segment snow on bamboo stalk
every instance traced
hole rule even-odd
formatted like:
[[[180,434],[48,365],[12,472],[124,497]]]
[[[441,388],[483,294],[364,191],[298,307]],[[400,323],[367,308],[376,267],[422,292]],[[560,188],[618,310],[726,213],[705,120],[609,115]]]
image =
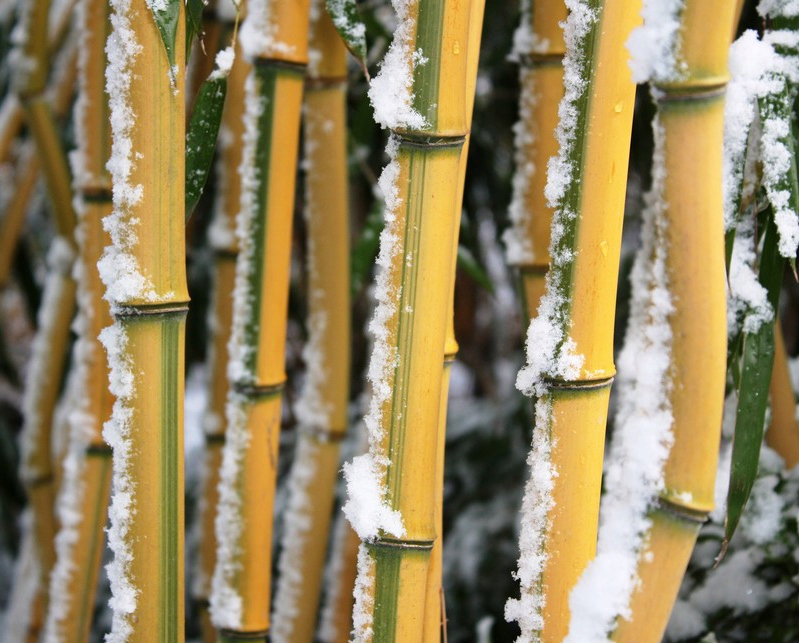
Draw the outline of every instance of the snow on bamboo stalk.
[[[107,6],[104,1],[82,0],[78,4],[76,13],[84,36],[80,53],[80,92],[75,109],[76,136],[80,148],[71,156],[76,194],[74,207],[78,217],[76,234],[81,258],[75,263],[74,277],[78,287],[78,316],[74,325],[78,338],[74,351],[74,384],[78,391],[68,415],[69,441],[64,464],[64,476],[57,507],[61,528],[56,539],[57,561],[50,579],[50,602],[44,635],[44,642],[53,643],[80,640],[88,637],[94,605],[94,594],[103,546],[110,474],[110,453],[101,435],[102,424],[110,415],[112,399],[107,389],[108,371],[97,336],[102,328],[110,323],[108,304],[102,300],[102,287],[96,265],[107,240],[102,230],[101,221],[111,210],[110,178],[104,168],[109,153],[105,125],[108,114],[103,88],[105,60],[103,53],[106,38]]]
[[[390,159],[378,182],[385,199],[385,227],[381,235],[377,279],[377,310],[369,327],[375,342],[368,373],[373,396],[365,419],[371,450],[345,467],[349,497],[344,511],[363,541],[359,552],[354,623],[356,641],[422,640],[424,601],[430,553],[435,536],[435,480],[438,419],[446,329],[448,294],[454,260],[452,254],[460,209],[458,190],[464,139],[468,132],[466,89],[473,87],[469,32],[473,12],[471,3],[423,0],[412,2],[397,0],[398,26],[378,76],[372,81],[369,93],[378,123],[392,130],[387,151]]]
[[[209,366],[210,380],[209,403],[204,415],[205,450],[198,524],[199,534],[199,557],[192,588],[192,596],[201,609],[201,624],[204,642],[211,643],[216,641],[216,635],[208,611],[208,603],[216,560],[217,544],[214,527],[217,507],[220,469],[225,438],[225,408],[229,390],[227,371],[229,358],[228,351],[233,313],[233,293],[235,282],[235,268],[239,249],[235,231],[241,200],[241,177],[239,173],[242,157],[244,126],[244,85],[251,68],[241,54],[241,47],[237,41],[233,63],[227,82],[227,92],[219,136],[219,150],[216,164],[217,190],[214,206],[214,216],[209,229],[209,244],[214,252],[215,271],[212,303],[210,307],[208,325],[211,336],[209,348]],[[231,29],[236,19],[236,11],[231,2],[218,2],[217,10],[227,29]]]
[[[159,637],[172,641],[183,640],[183,340],[187,300],[184,242],[184,22],[182,2],[173,0],[153,8],[143,0],[113,0],[110,33],[107,43],[106,91],[109,100],[112,141],[111,157],[107,166],[113,180],[113,212],[102,222],[111,239],[98,265],[114,322],[99,335],[108,357],[110,390],[116,396],[111,419],[104,425],[103,436],[113,449],[113,475],[108,540],[115,557],[107,568],[111,584],[112,630],[106,639],[112,643],[151,641]],[[170,12],[177,18],[173,42],[163,41],[153,21],[159,18],[158,10]]]
[[[311,3],[309,63],[304,102],[305,179],[308,271],[308,340],[303,352],[306,369],[304,387],[295,407],[301,430],[289,479],[289,491],[271,638],[276,642],[311,643],[314,635],[339,462],[339,446],[347,428],[350,328],[349,232],[346,135],[346,47],[320,0]]]
[[[656,144],[652,187],[645,212],[644,239],[633,274],[633,311],[622,360],[622,395],[607,473],[607,499],[603,507],[598,556],[569,599],[575,607],[569,641],[660,641],[699,528],[712,507],[725,382],[725,289],[721,177],[724,91],[727,80],[727,52],[735,7],[733,3],[681,1],[669,3],[645,2],[644,26],[630,38],[631,64],[637,81],[650,81],[658,112],[653,126]],[[609,592],[599,578],[612,567],[619,578]],[[604,600],[596,602],[596,589],[602,583]],[[716,27],[707,31],[710,19]]]
[[[568,630],[570,611],[562,596],[567,595],[594,554],[608,396],[613,374],[613,315],[620,250],[620,238],[635,87],[627,70],[623,43],[638,21],[638,3],[569,2],[569,15],[565,24],[564,94],[559,107],[558,154],[549,161],[545,194],[549,207],[554,208],[549,250],[551,262],[546,279],[546,290],[527,332],[527,363],[519,373],[516,386],[535,401],[533,443],[528,462],[531,468],[521,511],[520,556],[516,577],[520,582],[520,597],[507,602],[505,618],[519,622],[521,633],[518,641],[562,641]],[[603,203],[603,215],[593,212],[596,203]]]
[[[558,105],[563,95],[563,58],[565,45],[560,24],[566,17],[566,4],[561,0],[536,1],[534,9],[530,0],[522,0],[521,23],[514,34],[514,47],[509,57],[520,65],[519,73],[521,88],[519,103],[519,119],[514,126],[514,151],[515,171],[512,184],[513,191],[508,213],[512,225],[503,234],[509,264],[519,268],[526,316],[530,319],[534,316],[545,287],[545,277],[550,259],[548,249],[553,210],[547,205],[544,190],[546,179],[546,165],[549,158],[557,154],[556,128],[558,119]]]
[[[218,490],[219,496],[216,520],[217,555],[210,598],[211,618],[224,640],[265,639],[268,631],[271,575],[272,517],[282,390],[285,377],[283,360],[286,332],[290,247],[303,75],[307,56],[309,6],[307,0],[262,0],[248,3],[248,14],[239,34],[243,54],[252,67],[245,86],[244,144],[241,167],[241,208],[237,218],[237,234],[240,251],[237,259],[228,370],[231,385],[226,406],[226,435]]]

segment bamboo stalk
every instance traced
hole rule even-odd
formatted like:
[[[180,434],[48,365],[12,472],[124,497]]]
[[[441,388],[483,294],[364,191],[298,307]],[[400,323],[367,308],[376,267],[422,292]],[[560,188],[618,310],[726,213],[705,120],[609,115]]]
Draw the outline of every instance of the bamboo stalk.
[[[423,0],[400,6],[399,26],[380,75],[373,82],[370,92],[379,122],[393,130],[389,150],[391,160],[379,182],[386,198],[386,228],[381,238],[378,284],[378,305],[372,327],[376,339],[369,372],[374,392],[366,420],[370,433],[370,454],[358,458],[347,470],[350,499],[345,510],[362,538],[354,620],[356,641],[422,641],[423,637],[427,579],[435,533],[438,421],[441,405],[442,369],[441,357],[444,353],[455,244],[459,217],[463,146],[468,130],[471,99],[466,93],[474,87],[475,59],[469,34],[480,28],[470,22],[481,13],[469,3]],[[406,73],[411,79],[407,106],[386,105],[384,92],[392,92],[390,76]],[[364,500],[362,487],[373,488],[383,506],[376,517],[373,509],[357,507]],[[421,51],[426,63],[416,66],[412,52]]]
[[[233,322],[228,373],[231,383],[226,412],[227,424],[216,523],[216,537],[219,544],[210,600],[211,619],[220,632],[220,641],[265,640],[270,625],[269,614],[271,573],[272,515],[283,382],[291,234],[302,87],[307,51],[309,0],[266,0],[248,3],[248,14],[240,33],[243,52],[253,67],[247,80],[241,211],[236,225],[241,250],[237,261]]]
[[[65,463],[65,475],[57,509],[60,517],[60,530],[56,538],[57,561],[50,580],[50,601],[45,630],[45,640],[50,643],[86,640],[90,632],[98,574],[102,555],[111,476],[111,453],[102,436],[102,426],[111,416],[113,400],[107,386],[109,375],[98,336],[111,322],[110,310],[103,298],[103,288],[96,266],[109,239],[102,227],[102,219],[111,214],[111,181],[105,167],[110,154],[110,138],[107,101],[104,91],[105,56],[104,50],[108,29],[108,5],[102,0],[81,0],[77,9],[83,36],[80,69],[80,93],[76,109],[78,151],[72,156],[78,220],[76,232],[80,254],[77,270],[79,315],[77,325],[79,336],[75,351],[75,374],[78,384],[78,398],[68,416],[69,442]]]
[[[243,56],[238,41],[235,45],[235,57],[227,82],[227,93],[220,132],[220,149],[217,165],[217,184],[220,188],[214,207],[214,217],[209,233],[209,242],[214,251],[215,273],[213,298],[211,308],[213,317],[209,327],[212,335],[209,359],[210,383],[209,404],[204,423],[206,446],[201,502],[200,557],[196,583],[193,588],[193,597],[199,605],[203,639],[206,643],[216,643],[216,632],[208,612],[212,578],[216,562],[217,542],[214,528],[219,497],[218,488],[225,436],[225,407],[229,391],[227,372],[229,357],[228,348],[232,326],[236,263],[239,249],[235,233],[235,223],[241,201],[241,176],[239,172],[244,142],[245,81],[252,68]]]
[[[350,351],[349,207],[347,165],[346,97],[347,50],[332,21],[320,2],[312,3],[309,43],[309,63],[304,102],[305,178],[308,267],[308,337],[304,355],[306,370],[304,389],[295,408],[301,427],[289,480],[286,525],[278,567],[279,573],[271,636],[273,642],[311,643],[314,637],[340,457],[340,444],[346,433],[348,422]]]
[[[173,68],[149,7],[145,0],[113,0],[112,31],[107,48],[106,86],[109,96],[113,140],[110,167],[113,185],[113,213],[103,221],[112,239],[99,264],[114,322],[100,334],[109,360],[111,391],[116,397],[111,420],[105,424],[103,435],[114,451],[109,543],[115,555],[107,570],[111,581],[113,616],[111,638],[132,643],[159,640],[180,642],[184,639],[183,508],[183,451],[184,329],[187,300],[184,239],[185,83],[184,13],[178,2]]]
[[[664,238],[666,277],[673,304],[668,320],[673,337],[666,389],[672,415],[673,445],[664,469],[664,489],[650,517],[652,522],[638,565],[638,582],[630,603],[630,620],[621,618],[612,639],[617,641],[654,642],[661,639],[699,530],[712,506],[725,383],[726,351],[725,279],[721,184],[721,162],[724,90],[728,78],[726,60],[735,9],[734,3],[688,0],[681,13],[680,45],[675,57],[681,64],[677,80],[655,79],[654,94],[658,109],[658,127],[662,141],[665,225]],[[708,32],[707,24],[719,26]]]
[[[0,289],[4,288],[7,284],[18,240],[23,229],[25,214],[39,174],[39,161],[35,151],[30,144],[26,146],[19,164],[18,179],[15,183],[13,194],[0,221]]]
[[[324,643],[348,643],[353,623],[352,618],[357,567],[357,561],[360,539],[343,514],[339,513],[336,518],[333,541],[331,547],[331,564],[328,574],[329,578],[317,638]]]
[[[508,262],[519,269],[523,307],[528,320],[534,317],[545,290],[545,276],[550,263],[549,248],[550,229],[554,210],[547,205],[544,193],[547,161],[557,154],[558,148],[555,132],[558,120],[558,106],[563,96],[563,60],[565,45],[559,24],[567,17],[566,3],[561,0],[546,0],[533,4],[528,1],[522,2],[522,22],[517,30],[512,55],[520,64],[520,117],[514,129],[514,137],[516,172],[513,181],[513,195],[509,211],[512,227],[503,235],[508,251]]]
[[[613,327],[620,245],[635,86],[628,71],[625,41],[639,20],[640,3],[590,2],[569,4],[570,14],[565,27],[567,51],[564,61],[566,88],[560,107],[561,120],[558,128],[559,156],[550,162],[546,193],[548,204],[556,209],[550,243],[551,264],[546,279],[546,291],[527,333],[527,365],[519,374],[516,387],[535,399],[535,420],[530,458],[531,474],[523,500],[518,579],[522,588],[520,598],[507,602],[505,616],[520,623],[522,641],[562,641],[568,633],[571,616],[569,595],[595,554],[608,397],[615,370],[613,362]],[[601,213],[593,211],[601,203]]]
[[[436,536],[431,553],[427,579],[423,633],[425,643],[435,643],[446,638],[445,603],[443,581],[443,502],[447,414],[451,369],[459,348],[455,335],[454,310],[455,288],[459,239],[459,225],[453,237],[451,276],[449,286],[447,311],[451,311],[447,318],[439,415],[435,481],[435,510],[434,519]],[[471,131],[475,88],[478,67],[485,2],[471,2],[470,10],[467,51],[468,55],[466,79],[468,84],[466,91],[466,128]],[[471,135],[467,134],[464,142],[459,177],[457,203],[462,204],[465,186],[466,168]]]
[[[778,322],[775,326],[775,345],[774,362],[770,389],[772,413],[771,422],[765,436],[766,442],[769,446],[782,456],[788,469],[793,468],[799,461],[799,424],[796,417],[796,398],[790,372],[788,366],[786,350],[781,326]]]

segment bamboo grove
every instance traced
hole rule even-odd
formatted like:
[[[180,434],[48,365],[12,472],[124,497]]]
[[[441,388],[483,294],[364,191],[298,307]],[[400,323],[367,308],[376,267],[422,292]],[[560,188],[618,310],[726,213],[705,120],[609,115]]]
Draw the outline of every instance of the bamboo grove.
[[[799,2],[791,0],[415,0],[4,0],[0,7],[0,638],[11,643],[145,642],[428,643],[455,641],[541,643],[797,641],[799,454],[799,292],[795,261],[799,244]]]

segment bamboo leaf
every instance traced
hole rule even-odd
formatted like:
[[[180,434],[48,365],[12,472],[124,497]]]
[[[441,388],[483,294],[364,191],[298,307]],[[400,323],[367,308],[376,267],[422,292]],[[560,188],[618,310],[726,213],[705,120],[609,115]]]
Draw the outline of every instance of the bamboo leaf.
[[[203,32],[202,27],[202,15],[205,4],[205,0],[186,0],[186,55],[188,59],[193,39],[195,35],[202,36]]]
[[[770,323],[763,323],[757,332],[743,334],[743,364],[741,372],[733,442],[729,490],[727,500],[727,513],[725,521],[725,537],[720,558],[723,554],[737,526],[757,475],[760,451],[764,432],[766,410],[774,356],[774,326],[777,312]],[[759,275],[759,280],[766,290],[772,310],[777,311],[780,289],[784,267],[784,259],[780,256],[778,248],[778,234],[774,218],[770,217],[762,254]]]
[[[377,255],[380,233],[383,227],[383,202],[375,201],[365,220],[361,233],[353,247],[351,259],[351,291],[354,296],[361,290]]]
[[[171,68],[175,67],[175,51],[180,12],[182,0],[147,0],[147,4],[153,15],[157,27],[164,45],[168,60]]]
[[[349,50],[356,59],[362,68],[366,77],[369,77],[366,64],[367,51],[366,36],[366,27],[360,16],[355,0],[326,0],[326,7],[336,29]]]
[[[188,221],[204,189],[213,158],[215,146],[221,122],[227,86],[226,76],[214,72],[203,83],[198,94],[187,132],[186,144],[185,215]]]
[[[479,285],[492,294],[494,293],[494,286],[484,267],[480,264],[469,249],[459,244],[457,258],[457,265],[461,268]]]

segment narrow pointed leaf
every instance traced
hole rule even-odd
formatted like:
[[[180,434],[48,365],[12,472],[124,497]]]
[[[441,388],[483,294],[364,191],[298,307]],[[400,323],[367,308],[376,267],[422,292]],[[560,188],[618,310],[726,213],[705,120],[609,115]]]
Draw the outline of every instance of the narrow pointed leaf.
[[[203,191],[211,165],[222,116],[227,86],[227,77],[212,74],[202,85],[198,94],[187,132],[186,145],[186,156],[185,217],[189,219]]]
[[[729,490],[728,491],[724,549],[734,534],[756,478],[765,425],[765,419],[774,355],[774,334],[775,317],[771,322],[762,324],[757,332],[743,335],[743,363],[740,378],[739,395],[734,432]],[[777,311],[780,289],[784,267],[784,259],[779,254],[777,243],[777,229],[772,217],[769,221],[759,272],[759,280],[768,293],[768,298],[773,310]]]
[[[338,32],[344,41],[348,49],[357,60],[368,79],[368,73],[366,65],[367,50],[366,37],[366,27],[360,16],[355,0],[326,0],[327,10]]]
[[[195,35],[202,36],[202,15],[205,4],[203,0],[186,0],[186,54],[188,59],[193,39]]]
[[[183,0],[148,0],[147,4],[151,11],[166,51],[167,57],[170,64],[170,68],[174,68],[175,64],[175,51],[181,4]]]

